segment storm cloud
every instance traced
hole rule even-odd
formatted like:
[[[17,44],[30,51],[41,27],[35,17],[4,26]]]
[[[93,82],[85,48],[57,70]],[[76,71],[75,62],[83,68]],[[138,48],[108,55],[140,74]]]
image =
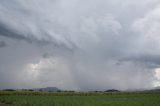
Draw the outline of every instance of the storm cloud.
[[[157,0],[142,0],[140,1],[136,0],[132,1],[128,0],[101,0],[97,1],[87,0],[83,1],[83,0],[29,0],[1,0],[0,3],[0,88],[30,88],[51,86],[55,86],[62,89],[87,91],[90,90],[95,90],[118,89],[122,90],[131,89],[148,89],[160,85],[159,81],[160,77],[159,73],[160,63],[159,57],[160,51],[159,35],[160,21],[160,2]]]

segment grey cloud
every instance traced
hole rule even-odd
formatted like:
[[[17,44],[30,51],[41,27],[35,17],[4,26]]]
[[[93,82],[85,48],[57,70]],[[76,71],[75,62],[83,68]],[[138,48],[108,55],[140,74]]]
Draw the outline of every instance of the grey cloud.
[[[25,37],[19,34],[15,31],[11,29],[7,28],[8,27],[2,24],[0,24],[0,35],[3,36],[9,37],[17,39],[27,39]]]
[[[143,55],[139,55],[135,56],[133,55],[128,57],[124,57],[121,59],[119,59],[117,63],[121,64],[120,63],[122,62],[129,61],[137,63],[141,63],[145,65],[150,68],[154,68],[152,69],[157,68],[160,66],[160,56],[158,55],[149,55],[145,54]]]
[[[44,6],[43,10],[44,9],[48,7],[45,7],[45,5],[50,4],[48,2],[45,4],[46,3],[42,1],[36,2],[33,1],[34,3],[33,5],[31,1],[26,2],[22,1],[15,0],[10,3],[10,1],[1,1],[1,5],[0,6],[1,10],[0,17],[1,15],[0,22],[0,35],[3,36],[21,40],[25,40],[29,42],[29,43],[32,42],[45,43],[43,44],[52,43],[54,47],[55,46],[62,46],[66,48],[71,49],[75,47],[75,44],[68,39],[69,38],[59,37],[59,32],[55,31],[56,30],[60,30],[57,28],[62,26],[59,26],[55,27],[54,24],[56,25],[58,23],[54,22],[53,24],[50,24],[51,20],[45,19],[49,17],[45,16],[46,12],[45,11],[41,13],[40,11],[42,10],[40,6],[39,8],[39,4]],[[25,6],[27,2],[28,7]],[[52,31],[51,28],[51,27],[54,27]],[[56,2],[51,1],[54,3]],[[49,14],[48,14],[49,16],[51,15]],[[33,8],[33,12],[32,10]]]
[[[24,33],[20,33],[13,29],[9,28],[10,27],[2,24],[0,24],[0,36],[8,37],[13,39],[22,40],[26,41],[30,43],[37,43],[41,45],[52,44],[52,46],[58,47],[56,46],[61,47],[65,49],[69,49],[67,50],[72,51],[72,49],[76,48],[76,45],[69,41],[72,46],[72,48],[67,46],[68,45],[58,44],[55,39],[54,41],[53,38],[51,38],[52,40],[50,40],[50,36],[49,38],[48,36],[48,40],[42,39],[40,40],[35,38],[34,35],[30,34],[31,35],[27,35],[27,38],[24,34],[23,36]],[[44,36],[48,35],[44,33]]]
[[[86,1],[78,0],[33,0],[26,1],[22,0],[2,0],[0,3],[0,38],[9,45],[8,47],[3,49],[0,53],[0,76],[9,76],[9,78],[0,77],[0,88],[15,87],[13,88],[20,87],[24,88],[27,87],[56,86],[65,89],[88,90],[104,90],[113,88],[122,90],[127,89],[150,88],[152,87],[155,80],[155,69],[159,67],[159,43],[158,38],[159,30],[157,30],[159,27],[159,13],[159,1],[157,0],[138,1],[138,0],[133,1],[127,0],[108,0],[110,1],[102,0],[98,1],[84,0]],[[145,35],[153,35],[149,38]]]
[[[2,41],[0,41],[0,49],[2,47],[6,47],[7,46],[6,42]]]

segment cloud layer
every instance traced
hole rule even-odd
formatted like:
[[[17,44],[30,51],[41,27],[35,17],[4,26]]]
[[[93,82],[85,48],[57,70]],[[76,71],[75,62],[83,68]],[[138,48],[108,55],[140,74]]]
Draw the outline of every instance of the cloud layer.
[[[157,74],[160,67],[159,55],[160,51],[159,41],[160,13],[159,15],[160,7],[160,2],[157,0],[145,0],[140,1],[136,0],[135,1],[125,0],[102,0],[98,1],[84,0],[86,1],[78,0],[30,0],[25,1],[23,0],[1,0],[0,3],[0,76],[0,88],[29,88],[51,86],[55,86],[62,89],[83,90],[83,91],[90,90],[95,90],[118,89],[123,90],[130,89],[151,88],[154,86],[158,86],[159,79]]]

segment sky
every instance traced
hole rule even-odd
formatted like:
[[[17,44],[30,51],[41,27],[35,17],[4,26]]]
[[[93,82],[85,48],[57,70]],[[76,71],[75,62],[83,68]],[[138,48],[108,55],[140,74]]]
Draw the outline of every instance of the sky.
[[[160,86],[160,16],[160,0],[93,0],[16,0],[0,0],[0,89],[14,88],[13,89],[48,87],[57,87],[64,90],[78,90],[82,91],[116,89],[120,90],[137,89],[150,89],[154,87]]]

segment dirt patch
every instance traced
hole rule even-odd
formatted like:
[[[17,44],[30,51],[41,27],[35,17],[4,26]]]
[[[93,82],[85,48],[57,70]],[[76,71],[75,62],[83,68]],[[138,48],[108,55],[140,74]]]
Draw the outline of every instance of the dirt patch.
[[[0,106],[14,106],[12,105],[2,103],[0,103]]]

